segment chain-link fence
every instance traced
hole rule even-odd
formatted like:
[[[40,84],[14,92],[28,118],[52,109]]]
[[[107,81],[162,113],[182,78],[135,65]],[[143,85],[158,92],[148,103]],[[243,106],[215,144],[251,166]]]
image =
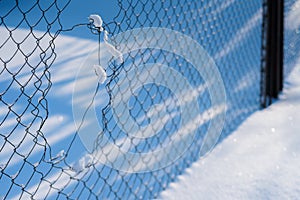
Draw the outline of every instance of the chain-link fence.
[[[17,1],[1,0],[0,5],[0,31],[1,35],[0,42],[0,171],[0,197],[6,199],[150,199],[157,198],[162,190],[196,160],[202,157],[234,130],[252,113],[260,108],[262,52],[263,40],[263,1],[223,0],[206,1],[174,0],[155,1],[143,0],[127,0],[118,2],[118,15],[111,21],[105,21],[97,26],[96,19],[78,24],[62,24],[61,15],[72,1]],[[296,37],[290,37],[291,32],[287,32],[288,44],[286,57],[287,73],[291,70],[298,47]],[[60,34],[73,31],[78,27],[88,30],[90,35],[99,41],[86,41]],[[286,13],[295,5],[293,1],[286,1]]]
[[[298,1],[285,1],[284,14],[285,12],[285,20],[284,41],[284,72],[285,76],[289,75],[293,68],[293,67],[299,63],[298,59],[299,57],[299,33],[300,35],[299,23],[297,19],[299,15],[300,2]]]

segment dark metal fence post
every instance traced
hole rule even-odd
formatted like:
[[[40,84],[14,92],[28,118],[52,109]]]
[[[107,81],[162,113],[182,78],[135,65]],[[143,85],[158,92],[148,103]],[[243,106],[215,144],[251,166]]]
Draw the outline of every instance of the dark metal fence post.
[[[264,18],[265,22],[266,34],[265,59],[264,61],[265,69],[261,71],[264,72],[264,77],[265,81],[262,81],[262,84],[264,84],[264,90],[262,93],[263,96],[262,107],[266,107],[272,103],[272,98],[278,98],[278,94],[282,91],[283,87],[283,45],[284,23],[284,0],[267,0],[266,4],[267,8]]]

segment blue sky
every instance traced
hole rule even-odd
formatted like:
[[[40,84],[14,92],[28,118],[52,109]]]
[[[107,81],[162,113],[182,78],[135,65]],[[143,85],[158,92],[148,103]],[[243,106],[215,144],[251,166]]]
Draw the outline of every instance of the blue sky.
[[[71,0],[69,5],[67,7],[62,13],[60,18],[64,28],[69,28],[76,24],[88,22],[88,16],[91,14],[98,14],[102,17],[105,22],[111,22],[117,14],[119,10],[117,0]],[[5,20],[5,24],[9,26],[14,27],[18,24],[23,17],[21,13],[16,9],[8,16],[4,18]],[[63,34],[68,35],[84,38],[93,39],[98,39],[88,34],[86,27],[81,28],[73,31],[64,32]],[[15,0],[4,0],[0,2],[0,16],[3,16],[7,14],[7,12],[15,6]],[[20,1],[19,6],[21,10],[25,11],[35,5],[36,0],[27,0],[25,1]],[[40,10],[37,6],[26,15],[33,18],[38,18],[40,15]],[[49,18],[55,17],[57,15],[57,11],[54,6],[52,6],[53,10],[47,11],[46,16],[49,16]],[[54,1],[40,1],[41,7],[46,8],[48,4]],[[38,26],[34,29],[44,31],[46,27],[44,26]],[[64,5],[68,2],[67,0],[61,1],[57,1],[59,5]],[[25,28],[29,27],[23,22],[20,27]]]

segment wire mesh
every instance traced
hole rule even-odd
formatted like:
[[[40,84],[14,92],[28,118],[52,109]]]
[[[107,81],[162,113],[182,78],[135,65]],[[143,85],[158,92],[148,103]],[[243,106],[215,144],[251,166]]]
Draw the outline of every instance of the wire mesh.
[[[298,1],[292,0],[285,1],[284,13],[285,15],[284,39],[284,77],[288,76],[294,67],[294,66],[298,64],[300,62],[296,59],[300,56],[298,55],[299,49],[299,36],[300,32],[299,29],[299,25],[296,19],[299,11],[299,7],[300,5]]]
[[[132,49],[131,45],[143,46],[137,39],[129,43],[123,32],[137,28],[152,27],[160,27],[180,33],[197,42],[213,60],[221,76],[226,95],[226,118],[218,143],[230,134],[248,116],[260,107],[261,50],[262,45],[263,0],[246,1],[238,0],[223,1],[219,0],[208,1],[172,0],[157,1],[151,0],[118,0],[119,12],[112,22],[104,22],[103,28],[108,31],[112,43],[117,50],[133,49],[123,54],[123,62],[119,63],[110,58],[106,69],[107,79],[104,85],[97,84],[92,89],[76,128],[71,130],[67,137],[60,138],[60,143],[52,145],[45,132],[55,128],[55,121],[60,121],[59,117],[53,119],[49,105],[54,100],[47,96],[53,83],[51,75],[56,73],[50,69],[56,64],[56,52],[60,42],[60,34],[82,27],[89,30],[97,39],[95,63],[101,64],[100,58],[105,52],[103,33],[96,30],[91,23],[80,23],[73,25],[62,25],[61,15],[71,2],[70,0],[42,1],[2,1],[0,3],[1,10],[0,67],[0,170],[0,197],[6,199],[153,199],[192,164],[196,160],[204,156],[201,152],[206,134],[218,109],[213,107],[212,96],[218,94],[219,90],[207,91],[210,83],[205,80],[205,76],[197,71],[187,58],[165,49],[158,49],[152,46],[146,48]],[[126,159],[119,163],[106,160],[106,165],[93,157],[93,151],[109,158],[110,144],[126,151],[140,155],[157,150],[162,150],[161,155],[148,160],[131,161],[134,166],[142,165],[149,169],[169,156],[181,152],[175,148],[170,152],[166,151],[166,144],[174,142],[174,135],[181,127],[184,120],[180,100],[193,96],[196,103],[186,106],[189,113],[199,112],[199,118],[188,117],[186,131],[196,133],[185,152],[171,163],[151,170],[135,172],[118,169],[117,165],[126,166]],[[81,154],[85,150],[80,133],[86,131],[89,108],[98,100],[105,102],[94,107],[101,130],[89,152]],[[156,114],[158,123],[150,127],[155,134],[150,137],[137,139],[129,135],[135,131],[146,133],[145,128],[154,122],[149,118]],[[172,88],[181,89],[186,95],[181,99],[168,87],[171,82]],[[151,67],[153,63],[169,67],[154,72]],[[181,38],[173,38],[165,32],[166,42],[177,41]],[[113,109],[119,105],[125,105],[126,111]],[[148,41],[159,41],[154,33]],[[193,90],[181,86],[186,81]],[[141,35],[149,35],[149,29],[144,29]],[[121,116],[126,112],[133,122]],[[67,69],[67,62],[58,64]],[[84,46],[74,46],[75,52]],[[103,144],[103,136],[108,138],[107,143]],[[184,77],[184,81],[177,79],[178,75]],[[79,88],[85,90],[84,85],[79,83]],[[196,53],[189,49],[187,55]],[[156,84],[157,79],[166,84]],[[186,138],[181,137],[180,141],[184,143]],[[208,73],[210,69],[204,69],[203,73]],[[69,39],[72,45],[76,39]],[[288,1],[287,9],[293,2]],[[61,127],[57,132],[66,130]],[[78,108],[83,103],[79,101]],[[199,110],[195,109],[194,105],[198,106]]]

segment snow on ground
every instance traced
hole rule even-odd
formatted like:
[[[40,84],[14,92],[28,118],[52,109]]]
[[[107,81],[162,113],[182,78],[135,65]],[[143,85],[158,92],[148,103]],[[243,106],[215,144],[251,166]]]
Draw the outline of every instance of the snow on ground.
[[[299,135],[300,125],[300,65],[298,65],[285,83],[285,89],[279,100],[267,109],[256,112],[251,116],[232,134],[214,149],[212,153],[196,162],[167,189],[160,195],[164,199],[300,199],[300,139]]]

